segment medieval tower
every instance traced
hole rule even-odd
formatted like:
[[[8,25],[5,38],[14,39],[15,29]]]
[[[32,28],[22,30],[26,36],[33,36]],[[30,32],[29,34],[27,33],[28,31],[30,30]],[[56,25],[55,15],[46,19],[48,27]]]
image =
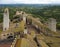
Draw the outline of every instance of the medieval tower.
[[[3,31],[5,31],[9,29],[9,13],[8,8],[6,8],[3,15]]]

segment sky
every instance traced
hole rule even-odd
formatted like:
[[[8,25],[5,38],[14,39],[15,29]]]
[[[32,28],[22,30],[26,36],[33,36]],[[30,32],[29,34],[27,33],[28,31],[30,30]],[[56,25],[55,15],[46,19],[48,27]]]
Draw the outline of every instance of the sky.
[[[0,4],[23,4],[21,3],[26,4],[60,4],[60,0],[0,0]]]

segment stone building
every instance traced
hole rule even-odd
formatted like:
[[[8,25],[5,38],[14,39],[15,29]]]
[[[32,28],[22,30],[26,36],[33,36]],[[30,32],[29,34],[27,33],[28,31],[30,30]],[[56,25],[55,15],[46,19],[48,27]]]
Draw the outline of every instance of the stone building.
[[[48,23],[48,28],[53,31],[56,31],[56,19],[52,18],[49,18]]]

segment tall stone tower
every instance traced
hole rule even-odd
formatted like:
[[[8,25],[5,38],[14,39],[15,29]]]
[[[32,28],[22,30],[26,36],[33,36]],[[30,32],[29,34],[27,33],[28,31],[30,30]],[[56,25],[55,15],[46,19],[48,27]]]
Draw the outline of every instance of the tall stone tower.
[[[53,31],[56,31],[56,19],[52,18],[49,18],[48,23],[48,28]]]
[[[5,31],[9,29],[9,13],[8,8],[6,8],[3,15],[3,31]]]
[[[26,17],[27,15],[24,11],[23,18],[23,20],[26,24]]]

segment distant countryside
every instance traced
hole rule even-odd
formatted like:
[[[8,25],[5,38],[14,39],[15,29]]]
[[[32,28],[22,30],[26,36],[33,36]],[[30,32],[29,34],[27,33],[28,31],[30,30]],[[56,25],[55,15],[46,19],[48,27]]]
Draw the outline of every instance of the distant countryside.
[[[30,5],[32,4],[27,5],[29,4],[13,4],[9,5],[11,4],[6,5],[4,4],[5,5],[0,5],[0,23],[3,22],[3,14],[4,10],[6,7],[10,9],[9,10],[10,16],[9,15],[11,22],[13,19],[13,17],[17,10],[18,11],[23,11],[29,14],[32,14],[33,17],[38,17],[42,20],[40,21],[43,22],[43,23],[47,21],[49,17],[50,18],[55,18],[57,22],[56,27],[57,25],[57,30],[60,30],[60,6],[58,5],[53,5],[49,4],[47,5],[43,4],[37,5],[39,4]]]

